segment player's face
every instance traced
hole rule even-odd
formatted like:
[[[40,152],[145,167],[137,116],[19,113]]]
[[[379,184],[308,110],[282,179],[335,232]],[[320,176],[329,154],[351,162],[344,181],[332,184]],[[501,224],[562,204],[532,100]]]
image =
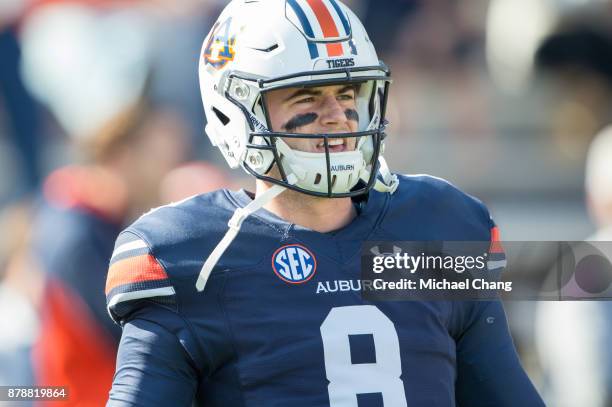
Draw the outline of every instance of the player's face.
[[[356,108],[356,86],[351,84],[304,88],[289,88],[270,91],[267,95],[267,106],[273,131],[300,133],[324,133],[329,134],[354,132],[358,130],[359,117]],[[319,153],[326,152],[322,139],[283,138],[288,146],[295,150]],[[351,138],[329,138],[329,149],[330,153],[355,150],[357,138]]]

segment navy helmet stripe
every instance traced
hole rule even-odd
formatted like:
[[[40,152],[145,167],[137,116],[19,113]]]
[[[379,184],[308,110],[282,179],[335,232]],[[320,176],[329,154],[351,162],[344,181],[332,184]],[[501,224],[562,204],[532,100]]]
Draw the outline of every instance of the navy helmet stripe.
[[[339,17],[342,23],[343,27],[345,31],[345,35],[350,35],[350,28],[347,20],[346,19],[344,14],[335,0],[329,0]]]
[[[299,5],[295,0],[287,0],[288,3],[292,8],[296,14],[307,36],[314,38],[314,33],[306,15]],[[307,39],[305,40],[307,41],[311,59],[319,58],[319,54],[316,43],[315,43]]]

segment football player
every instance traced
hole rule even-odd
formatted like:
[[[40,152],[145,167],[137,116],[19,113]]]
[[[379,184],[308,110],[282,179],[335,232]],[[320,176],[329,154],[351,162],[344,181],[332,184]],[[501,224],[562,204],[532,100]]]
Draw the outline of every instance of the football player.
[[[232,168],[241,167],[256,178],[256,192],[221,190],[153,210],[125,230],[116,241],[106,287],[109,314],[124,327],[109,406],[333,406],[539,406],[544,405],[521,367],[511,339],[500,301],[370,302],[361,297],[360,254],[363,241],[497,240],[497,231],[484,205],[441,179],[425,176],[399,176],[391,173],[383,160],[386,100],[391,78],[357,17],[338,0],[234,0],[226,7],[204,42],[199,67],[202,96],[208,121],[206,132]]]

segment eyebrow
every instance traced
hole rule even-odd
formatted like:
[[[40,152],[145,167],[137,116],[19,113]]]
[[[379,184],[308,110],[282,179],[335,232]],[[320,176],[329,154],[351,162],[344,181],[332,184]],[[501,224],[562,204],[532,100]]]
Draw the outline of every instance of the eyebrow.
[[[286,98],[285,97],[284,102],[287,102],[294,98],[302,96],[318,96],[322,94],[321,90],[317,90],[310,88],[303,88],[294,92]],[[344,93],[349,90],[354,90],[356,93],[356,86],[353,84],[349,84],[339,89],[335,94],[340,94]]]
[[[341,94],[347,92],[345,91],[353,90],[356,94],[357,92],[357,86],[354,84],[350,84],[343,87],[337,91],[337,94]]]
[[[292,99],[301,96],[309,95],[310,96],[317,96],[322,94],[323,93],[319,90],[315,90],[310,88],[303,88],[294,92],[286,98],[285,97],[284,102],[287,102]]]

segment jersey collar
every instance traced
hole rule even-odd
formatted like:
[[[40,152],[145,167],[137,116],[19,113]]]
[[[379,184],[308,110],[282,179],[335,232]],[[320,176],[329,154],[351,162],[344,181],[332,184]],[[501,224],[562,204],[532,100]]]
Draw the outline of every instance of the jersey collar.
[[[364,240],[371,234],[384,215],[388,204],[389,194],[372,190],[369,194],[368,200],[360,205],[357,216],[347,225],[337,230],[331,232],[323,233],[286,221],[275,214],[262,207],[252,215],[265,223],[271,224],[281,228],[283,230],[288,230],[289,234],[300,240]],[[243,207],[247,205],[253,200],[254,194],[248,191],[242,189],[238,191],[228,191],[229,196],[236,206]]]

